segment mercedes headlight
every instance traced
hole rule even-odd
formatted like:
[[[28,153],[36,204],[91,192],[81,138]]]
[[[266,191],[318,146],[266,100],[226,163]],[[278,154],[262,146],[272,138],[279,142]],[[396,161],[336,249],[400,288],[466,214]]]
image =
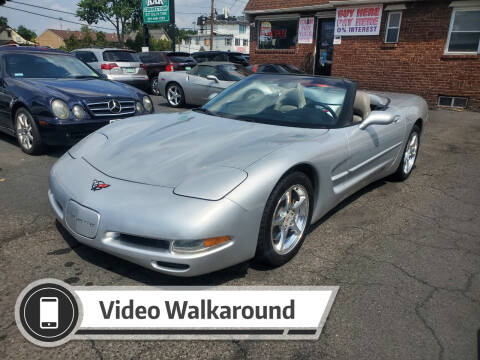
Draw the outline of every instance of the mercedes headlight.
[[[136,102],[136,112],[141,114],[142,113],[144,112],[144,107],[140,102]]]
[[[83,107],[79,105],[75,105],[72,110],[73,113],[76,119],[81,120],[87,118],[87,114],[83,108]]]
[[[149,96],[144,96],[143,99],[143,106],[146,110],[147,112],[151,113],[153,110],[153,105],[152,101]]]
[[[53,101],[52,100],[51,106],[53,114],[58,118],[62,120],[67,120],[70,116],[70,110],[68,106],[64,101],[57,99]]]

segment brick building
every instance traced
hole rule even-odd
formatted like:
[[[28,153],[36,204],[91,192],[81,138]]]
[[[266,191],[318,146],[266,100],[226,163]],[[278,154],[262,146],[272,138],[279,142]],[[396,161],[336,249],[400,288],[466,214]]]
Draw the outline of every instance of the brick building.
[[[435,105],[462,107],[480,111],[480,1],[423,0],[350,0],[342,1],[320,0],[292,0],[287,3],[281,0],[250,0],[245,9],[251,28],[250,63],[291,63],[310,73],[344,77],[356,80],[361,88],[414,93],[423,96],[433,108]]]

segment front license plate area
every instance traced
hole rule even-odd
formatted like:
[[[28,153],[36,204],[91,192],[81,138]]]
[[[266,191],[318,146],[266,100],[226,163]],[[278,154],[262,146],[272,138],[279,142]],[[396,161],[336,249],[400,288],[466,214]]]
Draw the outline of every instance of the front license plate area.
[[[93,210],[83,206],[76,202],[72,200],[70,200],[67,206],[66,213],[66,222],[70,229],[76,233],[80,235],[91,239],[95,238],[97,233],[99,224],[100,216],[97,212]]]

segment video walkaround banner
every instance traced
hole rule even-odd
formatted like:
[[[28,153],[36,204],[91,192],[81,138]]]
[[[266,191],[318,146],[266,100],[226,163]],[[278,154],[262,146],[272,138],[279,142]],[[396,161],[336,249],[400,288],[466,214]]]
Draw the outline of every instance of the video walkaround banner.
[[[45,279],[34,282],[22,291],[17,300],[15,311],[16,323],[24,337],[36,345],[47,347],[57,346],[72,340],[101,339],[136,339],[140,340],[183,339],[187,340],[242,339],[317,340],[320,335],[339,287],[305,286],[254,287],[100,287],[96,286],[74,287],[54,279]]]

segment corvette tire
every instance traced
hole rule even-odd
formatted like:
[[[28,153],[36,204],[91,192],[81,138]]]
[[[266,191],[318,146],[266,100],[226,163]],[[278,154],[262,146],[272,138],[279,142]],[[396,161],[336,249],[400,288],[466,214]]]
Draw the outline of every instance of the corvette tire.
[[[407,179],[410,175],[413,170],[418,154],[420,143],[420,134],[421,132],[419,126],[415,125],[412,130],[409,136],[402,155],[402,160],[399,165],[396,171],[392,176],[393,180],[399,181],[403,181]]]
[[[313,187],[309,178],[302,172],[293,172],[283,177],[274,188],[267,201],[263,214],[260,228],[255,260],[270,267],[276,267],[284,264],[294,257],[300,248],[305,238],[310,225],[311,217],[313,209]]]

